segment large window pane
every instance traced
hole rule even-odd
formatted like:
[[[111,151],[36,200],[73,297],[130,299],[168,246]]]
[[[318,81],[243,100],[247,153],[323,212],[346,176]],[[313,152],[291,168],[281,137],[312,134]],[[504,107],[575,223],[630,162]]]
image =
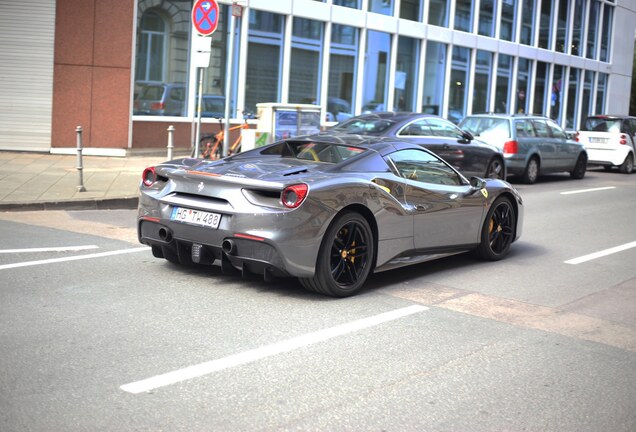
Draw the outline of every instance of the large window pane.
[[[358,30],[353,27],[335,24],[332,27],[332,37],[330,49],[329,76],[327,110],[327,121],[343,121],[352,116],[353,112],[353,98],[355,86],[355,81],[358,50]]]
[[[568,38],[568,12],[570,1],[564,0],[559,1],[559,6],[557,18],[557,27],[556,40],[555,51],[560,52],[566,53],[569,51],[567,46],[566,46]]]
[[[542,1],[541,4],[540,20],[539,37],[539,48],[543,48],[548,49],[550,48],[552,24],[552,13],[553,5],[552,1]]]
[[[401,0],[400,5],[400,12],[399,17],[405,19],[416,21],[421,21],[421,10],[422,0]]]
[[[419,41],[408,37],[400,36],[398,42],[398,48],[395,81],[394,110],[403,111],[415,111],[415,79],[417,75],[417,70],[419,50]]]
[[[386,15],[391,16],[393,15],[393,0],[368,0],[368,11]]]
[[[489,111],[490,88],[492,68],[492,62],[493,54],[489,52],[478,50],[476,54],[475,77],[474,90],[472,106],[472,113],[484,113]]]
[[[479,20],[478,33],[485,36],[494,37],[495,27],[495,6],[496,4],[495,0],[481,0],[480,4],[479,15]]]
[[[472,14],[473,10],[472,5],[472,0],[456,0],[455,18],[454,27],[457,30],[468,32],[472,32],[472,21],[473,23]]]
[[[181,16],[185,11],[181,2],[167,0],[159,5],[151,0],[138,0],[138,17],[137,28],[134,77],[135,77],[133,114],[140,115],[182,116],[186,114],[187,103],[188,59],[190,40],[190,25],[182,23]]]
[[[321,65],[321,60],[323,33],[323,23],[318,21],[295,17],[293,20],[291,60],[290,64],[289,95],[288,99],[290,103],[319,103],[319,88]]]
[[[517,8],[518,0],[506,0],[501,3],[502,7],[501,15],[500,32],[499,38],[503,40],[511,41],[515,40],[516,18],[516,12]]]
[[[447,59],[447,45],[442,43],[431,41],[427,41],[426,54],[423,88],[423,101],[422,112],[437,115],[441,115],[444,97],[444,89],[446,85],[445,74]]]
[[[546,96],[548,93],[549,89],[547,85],[549,69],[547,63],[541,62],[537,62],[536,73],[536,79],[534,97],[534,102],[533,113],[538,114],[545,114],[546,110]]]
[[[466,104],[467,98],[470,63],[470,49],[464,47],[454,46],[453,50],[451,71],[450,84],[449,106],[448,119],[456,123],[460,122],[466,114]]]
[[[612,32],[614,7],[606,4],[604,7],[603,18],[603,31],[601,39],[600,61],[609,62],[610,46],[610,39]]]
[[[605,113],[605,102],[607,83],[607,79],[608,75],[604,73],[598,73],[598,78],[596,100],[596,113],[599,114]]]
[[[517,91],[514,111],[518,113],[530,112],[529,105],[530,80],[532,61],[524,58],[519,58],[518,60]]]
[[[599,1],[595,0],[591,0],[590,8],[590,12],[588,24],[587,42],[586,57],[592,59],[596,58],[598,31],[600,12],[600,5]]]
[[[576,122],[576,117],[578,110],[578,101],[579,103],[578,93],[580,72],[579,69],[571,68],[569,76],[568,87],[567,103],[566,122],[565,127],[568,129],[574,129],[577,127]]]
[[[495,95],[495,102],[494,111],[498,113],[509,113],[510,104],[509,106],[510,84],[513,79],[513,57],[509,55],[501,54],[498,57],[497,79]]]
[[[573,23],[573,29],[572,40],[571,53],[572,55],[583,56],[584,52],[583,46],[584,36],[583,30],[584,28],[583,24],[585,21],[585,15],[586,11],[585,4],[585,0],[574,0],[575,4],[574,16]]]
[[[333,4],[336,5],[359,9],[360,7],[360,0],[333,0]]]
[[[562,114],[562,102],[563,90],[564,66],[560,65],[554,65],[553,77],[551,95],[551,102],[550,117],[559,123],[561,122]]]
[[[448,27],[449,23],[449,0],[430,0],[429,7],[429,12],[428,23],[434,25],[444,27]]]
[[[584,123],[588,116],[594,112],[594,108],[592,104],[592,94],[593,88],[594,72],[590,71],[585,71],[584,87],[583,92],[581,107],[581,115],[580,124]]]
[[[250,10],[249,19],[248,46],[246,70],[245,97],[245,110],[256,113],[256,103],[276,102],[280,101],[280,88],[284,19],[282,15],[256,10]]]
[[[520,43],[531,46],[534,45],[534,32],[535,26],[534,22],[535,18],[535,9],[536,7],[535,0],[522,0],[521,22],[521,26]]]
[[[387,102],[387,94],[388,64],[390,57],[391,36],[386,33],[369,30],[367,36],[367,42],[364,75],[363,92],[362,98],[363,102],[362,112],[382,111],[386,110]]]

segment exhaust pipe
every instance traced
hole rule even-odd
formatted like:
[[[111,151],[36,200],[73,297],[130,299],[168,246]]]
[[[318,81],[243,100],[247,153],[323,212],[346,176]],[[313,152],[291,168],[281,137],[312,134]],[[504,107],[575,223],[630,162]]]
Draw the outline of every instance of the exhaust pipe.
[[[158,233],[161,240],[168,243],[172,241],[172,235],[171,231],[164,227],[163,227],[161,228],[160,228]]]
[[[236,254],[236,246],[235,242],[231,239],[225,239],[222,243],[222,249],[225,253],[229,255],[233,255]]]

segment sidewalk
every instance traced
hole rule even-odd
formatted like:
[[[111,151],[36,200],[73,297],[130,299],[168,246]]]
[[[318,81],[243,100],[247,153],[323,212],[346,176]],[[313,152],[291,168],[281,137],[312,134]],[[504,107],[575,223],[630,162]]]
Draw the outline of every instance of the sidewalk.
[[[87,191],[79,192],[80,179],[76,155],[54,155],[46,153],[18,152],[0,151],[0,211],[57,210],[136,208],[138,200],[138,188],[144,168],[165,161],[165,156],[141,156],[117,157],[83,156],[83,185]]]

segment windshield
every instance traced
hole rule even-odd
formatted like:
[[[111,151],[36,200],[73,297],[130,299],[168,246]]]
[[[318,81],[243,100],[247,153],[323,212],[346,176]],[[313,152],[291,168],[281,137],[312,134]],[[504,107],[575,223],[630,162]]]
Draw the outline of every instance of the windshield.
[[[380,134],[387,130],[393,123],[391,120],[381,119],[375,117],[366,119],[362,118],[356,118],[348,120],[338,124],[332,128],[332,130],[351,134]]]
[[[583,131],[608,132],[621,132],[621,119],[614,119],[594,117],[589,117],[585,122],[582,128]]]
[[[460,128],[471,133],[475,136],[488,137],[510,137],[511,135],[508,119],[485,117],[467,117],[459,125]]]
[[[301,141],[303,142],[285,141],[264,150],[261,154],[272,155],[279,155],[282,157],[293,158],[318,162],[337,163],[346,160],[359,154],[365,151],[366,149],[358,147],[328,143],[311,142]]]

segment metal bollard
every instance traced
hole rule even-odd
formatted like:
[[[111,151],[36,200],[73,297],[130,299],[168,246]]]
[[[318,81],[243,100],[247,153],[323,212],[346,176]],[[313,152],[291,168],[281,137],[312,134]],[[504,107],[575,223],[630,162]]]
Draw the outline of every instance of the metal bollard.
[[[168,135],[167,156],[167,160],[172,160],[173,158],[174,138],[174,133],[175,129],[173,125],[170,125],[167,130],[168,131]]]
[[[85,192],[86,190],[83,183],[83,171],[82,148],[82,129],[81,125],[76,127],[77,143],[77,167],[79,178],[79,183],[77,187],[77,192]]]

